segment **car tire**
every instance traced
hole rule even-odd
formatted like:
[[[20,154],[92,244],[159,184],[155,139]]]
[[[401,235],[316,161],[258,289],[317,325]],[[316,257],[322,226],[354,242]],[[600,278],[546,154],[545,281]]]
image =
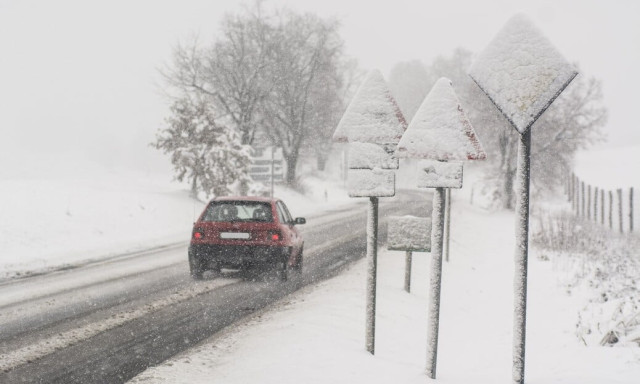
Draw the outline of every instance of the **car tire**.
[[[190,273],[191,277],[196,280],[202,280],[203,278],[203,270],[201,264],[198,260],[193,257],[189,257]]]
[[[281,264],[278,269],[278,273],[280,280],[280,281],[284,282],[288,280],[288,264],[287,260],[284,260]]]
[[[303,248],[301,248],[298,256],[296,264],[294,264],[293,269],[293,270],[297,272],[301,272],[303,267]]]

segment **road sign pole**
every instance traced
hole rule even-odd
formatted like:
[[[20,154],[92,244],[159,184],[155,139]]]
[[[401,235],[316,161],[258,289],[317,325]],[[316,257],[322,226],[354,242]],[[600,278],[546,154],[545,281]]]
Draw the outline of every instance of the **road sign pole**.
[[[513,341],[513,384],[524,384],[525,362],[526,320],[528,263],[529,208],[530,166],[531,129],[520,135],[518,146],[518,159],[516,180],[518,193],[517,212],[515,263],[514,296],[514,318]]]
[[[449,260],[450,246],[450,235],[451,213],[451,189],[447,187],[446,191],[446,195],[445,199],[446,203],[445,218],[445,232],[444,253],[444,257],[446,262],[450,261]]]
[[[376,286],[377,264],[377,250],[378,228],[378,197],[369,197],[369,203],[367,221],[367,259],[368,263],[367,286],[366,319],[366,329],[365,342],[366,350],[373,355],[375,352],[375,325],[376,303]]]
[[[275,146],[272,146],[271,149],[271,193],[270,195],[273,199],[274,195],[274,179],[275,159]]]
[[[433,201],[432,213],[431,256],[431,271],[429,291],[429,305],[427,343],[427,374],[432,380],[436,378],[437,349],[438,345],[440,300],[441,288],[443,245],[444,220],[445,188],[439,187],[435,189]]]
[[[405,275],[404,288],[406,292],[410,293],[411,278],[412,258],[412,251],[406,251],[405,268]]]

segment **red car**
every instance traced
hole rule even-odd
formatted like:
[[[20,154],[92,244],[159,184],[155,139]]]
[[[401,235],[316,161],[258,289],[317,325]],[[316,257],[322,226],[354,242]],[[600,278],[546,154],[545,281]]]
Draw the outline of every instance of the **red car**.
[[[188,253],[191,276],[195,279],[201,279],[205,270],[211,270],[219,272],[221,268],[242,269],[258,269],[277,268],[281,280],[287,280],[289,268],[300,271],[303,264],[303,251],[304,241],[296,226],[307,221],[303,218],[292,218],[284,202],[275,198],[249,197],[219,197],[210,201],[194,225]]]

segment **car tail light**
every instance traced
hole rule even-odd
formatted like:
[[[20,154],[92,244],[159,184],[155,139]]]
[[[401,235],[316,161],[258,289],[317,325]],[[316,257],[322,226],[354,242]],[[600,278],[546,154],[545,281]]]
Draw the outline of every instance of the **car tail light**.
[[[204,238],[204,232],[200,230],[196,230],[195,232],[194,230],[193,237],[195,239],[200,239]]]
[[[269,232],[268,237],[269,240],[273,241],[277,241],[281,240],[282,237],[280,233],[278,232]]]

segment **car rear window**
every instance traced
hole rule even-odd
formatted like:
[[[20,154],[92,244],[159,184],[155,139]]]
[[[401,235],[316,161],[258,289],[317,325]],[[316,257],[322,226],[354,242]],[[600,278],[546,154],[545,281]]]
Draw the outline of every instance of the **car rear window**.
[[[215,222],[249,221],[266,222],[273,222],[271,207],[270,203],[250,201],[214,201],[208,206],[202,221]]]

